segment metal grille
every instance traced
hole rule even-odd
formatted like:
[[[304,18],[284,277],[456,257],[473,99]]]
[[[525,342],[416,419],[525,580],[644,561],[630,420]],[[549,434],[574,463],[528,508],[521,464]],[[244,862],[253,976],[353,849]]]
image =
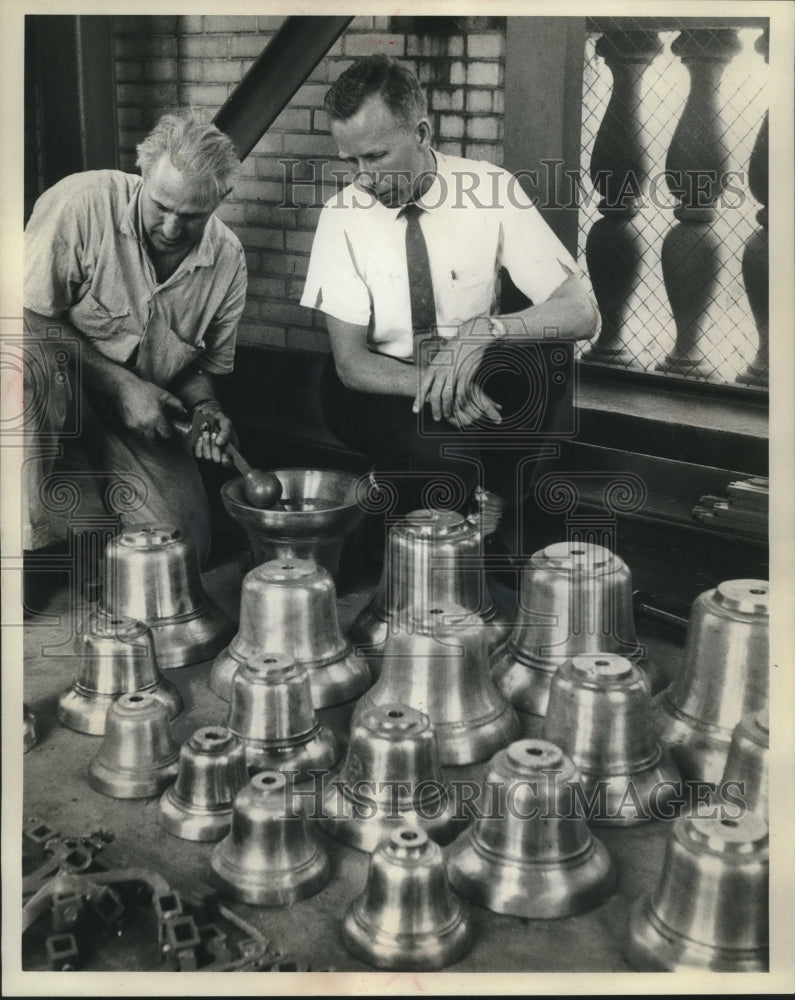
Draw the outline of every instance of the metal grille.
[[[745,243],[758,225],[754,216],[760,207],[748,190],[748,161],[767,107],[768,68],[762,56],[753,49],[761,28],[742,28],[738,33],[742,48],[726,68],[720,83],[719,98],[730,126],[729,142],[738,176],[731,184],[740,191],[726,198],[717,224],[726,252],[717,295],[720,319],[711,329],[708,348],[713,369],[705,376],[668,376],[731,385],[754,357],[759,340],[742,278],[741,262]],[[647,199],[641,216],[646,239],[640,282],[630,322],[630,349],[642,370],[652,372],[674,346],[675,325],[663,280],[660,256],[663,237],[676,222],[672,212],[677,202],[662,179],[666,155],[690,89],[689,71],[670,50],[678,31],[660,31],[663,48],[643,77],[643,105],[649,129],[654,197]],[[612,74],[604,59],[594,52],[599,33],[594,31],[586,38],[583,93],[583,117],[580,167],[582,180],[578,251],[584,260],[586,238],[591,227],[601,216],[598,210],[600,197],[590,178],[591,154],[612,90]]]

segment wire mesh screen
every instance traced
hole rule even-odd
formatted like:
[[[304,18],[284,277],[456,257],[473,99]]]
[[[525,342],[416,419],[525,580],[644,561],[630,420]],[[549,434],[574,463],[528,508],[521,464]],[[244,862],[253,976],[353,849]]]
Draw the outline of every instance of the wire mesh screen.
[[[697,375],[672,376],[731,385],[755,357],[759,339],[743,281],[742,258],[746,242],[759,225],[755,218],[760,206],[749,191],[748,174],[749,159],[767,108],[768,67],[763,56],[754,47],[762,28],[742,28],[736,33],[741,46],[721,75],[717,97],[729,130],[725,139],[735,173],[718,204],[719,214],[714,226],[722,245],[722,257],[713,312],[715,318],[706,331],[704,344],[709,362]],[[648,154],[651,165],[649,193],[637,218],[642,234],[643,250],[638,283],[633,293],[624,335],[635,367],[652,373],[673,349],[677,330],[663,279],[661,252],[664,237],[677,223],[673,213],[678,201],[665,184],[666,156],[689,94],[691,82],[687,67],[670,49],[679,31],[660,31],[661,49],[641,78],[641,103]],[[600,196],[590,177],[592,151],[611,96],[614,74],[596,50],[599,31],[586,36],[580,169],[582,181],[578,251],[583,259],[589,229],[602,217],[598,209]]]

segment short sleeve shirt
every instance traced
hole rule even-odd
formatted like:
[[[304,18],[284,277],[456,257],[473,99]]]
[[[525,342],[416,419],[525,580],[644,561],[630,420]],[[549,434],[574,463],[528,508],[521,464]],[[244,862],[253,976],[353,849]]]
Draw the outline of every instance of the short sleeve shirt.
[[[26,228],[24,305],[37,313],[55,318],[65,315],[99,352],[118,363],[128,364],[143,376],[163,386],[195,360],[207,371],[220,374],[232,371],[237,327],[245,303],[246,267],[243,250],[236,236],[214,215],[209,219],[202,236],[171,277],[159,284],[143,240],[140,213],[141,177],[119,171],[105,169],[67,176],[39,197]]]
[[[453,336],[461,322],[494,311],[498,270],[505,267],[516,286],[536,304],[545,301],[573,272],[586,277],[519,185],[517,179],[506,170],[486,162],[436,154],[437,174],[418,204],[425,209],[419,217],[428,250],[439,336]],[[346,322],[367,326],[370,350],[405,359],[412,358],[413,342],[405,244],[406,221],[399,209],[387,208],[368,193],[351,184],[324,204],[315,237],[301,303]]]

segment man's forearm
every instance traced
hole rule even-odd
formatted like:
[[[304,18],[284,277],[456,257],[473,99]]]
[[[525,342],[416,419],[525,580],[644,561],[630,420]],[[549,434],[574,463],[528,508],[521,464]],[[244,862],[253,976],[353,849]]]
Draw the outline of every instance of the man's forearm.
[[[191,410],[197,403],[207,400],[217,400],[213,377],[196,365],[192,365],[174,380],[169,387],[169,391],[182,401],[187,410]]]
[[[565,282],[558,291],[545,301],[518,312],[492,317],[499,320],[505,331],[505,339],[526,340],[540,340],[553,339],[573,341],[591,338],[599,323],[598,312],[575,278],[571,277]]]

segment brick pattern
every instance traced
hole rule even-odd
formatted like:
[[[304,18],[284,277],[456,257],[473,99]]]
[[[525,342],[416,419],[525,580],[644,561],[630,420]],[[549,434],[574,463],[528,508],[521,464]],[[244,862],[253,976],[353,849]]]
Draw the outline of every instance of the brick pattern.
[[[336,160],[322,103],[328,87],[357,57],[382,51],[411,63],[426,88],[436,147],[443,152],[503,163],[504,33],[502,26],[441,37],[392,33],[388,16],[356,16],[245,161],[236,188],[217,213],[237,234],[245,248],[249,271],[249,294],[238,338],[241,344],[327,352],[328,342],[322,317],[298,305],[314,231],[323,199],[335,191],[335,170],[341,178],[344,167]],[[121,169],[134,170],[135,146],[164,111],[190,105],[204,110],[211,119],[285,19],[278,16],[116,16],[116,65]]]

